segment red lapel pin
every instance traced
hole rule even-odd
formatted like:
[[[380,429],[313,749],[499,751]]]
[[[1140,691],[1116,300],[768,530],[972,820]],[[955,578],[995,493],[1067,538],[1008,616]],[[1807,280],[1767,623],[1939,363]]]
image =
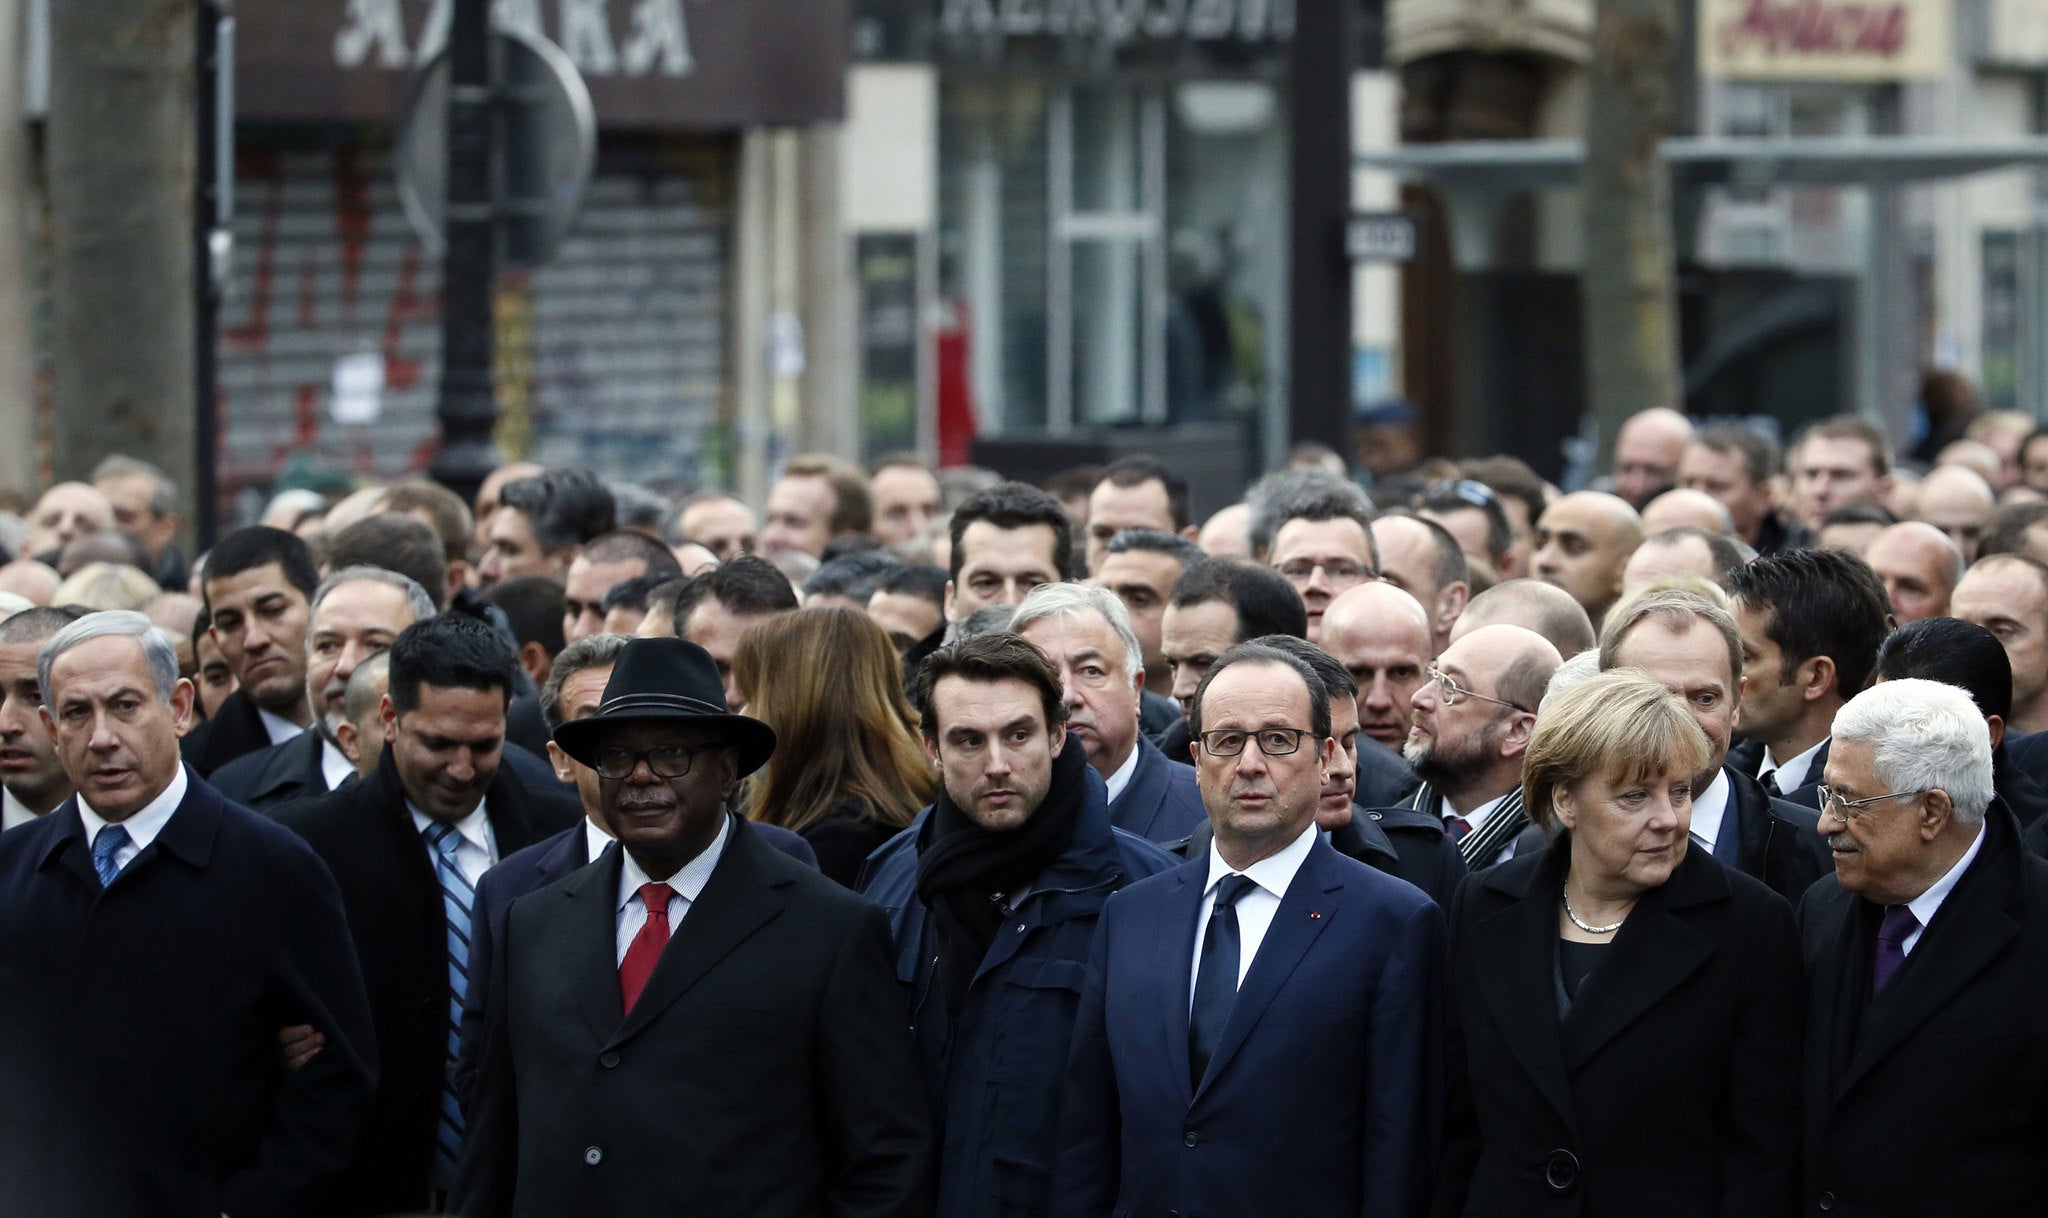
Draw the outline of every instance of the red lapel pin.
[[[1321,918],[1322,914],[1317,911],[1310,911],[1309,916],[1313,921]]]

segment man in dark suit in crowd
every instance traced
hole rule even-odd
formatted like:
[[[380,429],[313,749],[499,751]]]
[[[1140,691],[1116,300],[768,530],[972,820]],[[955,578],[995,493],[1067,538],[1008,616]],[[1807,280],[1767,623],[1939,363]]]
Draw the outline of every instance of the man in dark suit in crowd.
[[[1873,669],[1873,680],[1880,682],[1912,677],[1936,681],[1965,690],[1985,717],[1992,744],[1994,792],[2019,823],[2023,837],[2037,853],[2048,853],[2048,795],[2030,774],[2012,763],[2007,746],[2007,717],[2011,710],[2012,670],[2006,650],[1988,629],[1956,618],[1940,617],[1915,621],[1892,632],[1880,648]]]
[[[539,803],[501,764],[505,715],[517,662],[513,650],[493,629],[474,618],[446,614],[409,626],[392,642],[382,718],[389,743],[370,779],[280,808],[274,816],[308,840],[336,874],[370,997],[382,1070],[371,1131],[336,1192],[336,1208],[343,1214],[373,1215],[430,1208],[450,1185],[463,1131],[454,1076],[460,1013],[465,996],[475,883],[496,860],[572,823]]]
[[[1820,824],[1834,851],[1835,873],[1810,889],[1799,909],[1809,997],[1803,1091],[1805,1197],[1810,1210],[1844,1215],[2017,1214],[2038,1210],[2048,1192],[2048,962],[2048,864],[2021,849],[2014,820],[1994,795],[1990,734],[1981,711],[1962,690],[1932,681],[1903,679],[1878,683],[1846,704],[1834,721]],[[1912,1153],[1901,1153],[1900,1130],[1911,1129]]]
[[[1084,748],[1090,765],[1108,786],[1110,820],[1117,827],[1162,844],[1177,844],[1206,819],[1192,769],[1174,765],[1139,730],[1139,697],[1145,682],[1141,649],[1122,601],[1104,587],[1058,582],[1037,587],[1019,604],[1009,627],[1050,656],[1061,674],[1067,733]]]
[[[1733,732],[1740,724],[1740,703],[1744,684],[1741,637],[1732,616],[1705,598],[1682,590],[1650,593],[1629,602],[1620,614],[1611,614],[1602,633],[1600,669],[1636,668],[1663,684],[1684,701],[1709,741],[1708,768],[1693,779],[1691,834],[1694,842],[1724,864],[1758,879],[1793,903],[1831,866],[1828,850],[1817,831],[1817,814],[1801,806],[1769,797],[1754,776],[1725,764]]]
[[[1542,636],[1518,626],[1493,625],[1460,635],[1438,658],[1411,699],[1415,721],[1404,757],[1425,783],[1404,805],[1439,818],[1469,868],[1476,871],[1513,857],[1517,839],[1530,825],[1521,803],[1521,765],[1542,696],[1562,659]]]
[[[347,780],[355,768],[336,740],[336,729],[345,717],[343,705],[348,679],[360,662],[387,649],[407,626],[435,615],[432,598],[415,580],[378,566],[356,566],[339,570],[321,582],[312,597],[306,643],[306,695],[314,712],[313,728],[283,743],[249,753],[220,767],[209,779],[225,797],[260,811],[334,789]]]
[[[600,781],[595,771],[551,741],[548,747],[555,778],[578,796],[584,816],[575,825],[505,857],[477,882],[469,970],[470,984],[462,1015],[462,1049],[458,1070],[460,1090],[466,1103],[488,1025],[487,999],[493,952],[512,902],[596,860],[613,840],[602,813]],[[540,705],[551,731],[567,721],[596,715],[615,663],[630,637],[616,634],[595,634],[563,648],[540,692]],[[755,825],[755,830],[777,848],[808,867],[817,868],[816,855],[801,836],[777,826]]]
[[[48,1218],[146,1214],[156,1218],[279,1218],[323,1212],[332,1180],[349,1159],[367,1122],[376,1064],[369,1012],[335,883],[322,862],[296,836],[229,802],[179,762],[177,736],[194,698],[169,639],[139,613],[93,613],[54,635],[41,652],[40,675],[51,734],[79,795],[27,827],[0,839],[0,1091],[0,1213]],[[310,1023],[324,1034],[325,1049],[294,1072],[279,1069],[277,1036],[284,1023]]]
[[[777,852],[725,806],[738,780],[772,755],[775,736],[762,722],[725,712],[716,665],[702,648],[678,638],[633,639],[618,658],[598,713],[561,724],[556,743],[599,774],[602,814],[623,848],[512,905],[495,946],[487,1008],[494,1013],[472,1099],[473,1124],[450,1210],[474,1218],[587,1214],[619,1218],[685,1212],[770,1218],[915,1218],[928,1212],[931,1129],[882,911]]]
[[[1174,856],[1113,824],[1103,781],[1066,725],[1070,683],[1041,649],[1020,636],[997,632],[943,647],[926,657],[914,689],[927,750],[944,776],[939,800],[870,859],[862,893],[888,913],[895,938],[898,977],[917,998],[911,1016],[933,1110],[939,1115],[939,1214],[956,1217],[1045,1214],[1060,1090],[1089,945],[1102,905],[1118,887],[1175,865]],[[1121,609],[1109,592],[1067,584],[1043,586],[1023,602],[1028,607],[1050,588],[1091,592]],[[1124,661],[1095,658],[1105,678],[1126,679]],[[1100,600],[1051,601],[1086,606],[1091,619],[1100,611]]]
[[[87,611],[74,607],[35,607],[15,613],[0,624],[0,830],[31,823],[62,805],[75,792],[41,711],[42,699],[38,676],[38,654],[43,643]]]
[[[1332,736],[1338,746],[1332,758],[1316,814],[1317,824],[1337,852],[1415,885],[1446,910],[1468,867],[1437,816],[1411,807],[1364,808],[1357,803],[1355,783],[1363,738],[1356,725],[1356,683],[1341,663],[1317,645],[1289,636],[1270,636],[1252,641],[1287,652],[1311,667],[1330,697]],[[1188,860],[1206,858],[1215,834],[1206,818],[1182,852]]]
[[[1422,784],[1402,756],[1413,724],[1412,694],[1425,680],[1436,649],[1430,620],[1422,604],[1407,592],[1387,582],[1371,582],[1353,588],[1333,598],[1325,612],[1320,645],[1348,671],[1357,690],[1355,705],[1358,718],[1356,802],[1367,808],[1389,808],[1406,802]]]
[[[1865,687],[1878,648],[1888,632],[1890,610],[1883,584],[1863,559],[1838,551],[1787,549],[1757,559],[1730,575],[1729,590],[1744,649],[1745,684],[1740,707],[1745,741],[1731,749],[1729,765],[1758,777],[1769,794],[1818,811],[1818,789],[1827,764],[1829,727],[1841,706]]]
[[[431,596],[417,581],[385,568],[361,565],[342,569],[324,580],[314,594],[307,640],[307,696],[316,714],[312,729],[284,743],[248,754],[222,766],[209,780],[229,799],[264,812],[340,788],[360,767],[343,746],[341,737],[348,681],[360,664],[386,651],[405,628],[437,615]],[[511,742],[510,720],[520,701],[515,693],[501,762],[550,818],[574,819],[579,810],[573,789],[559,781],[546,761]]]
[[[1252,643],[1226,651],[1198,689],[1192,717],[1202,752],[1197,771],[1216,836],[1208,857],[1136,883],[1103,911],[1083,993],[1063,1103],[1053,1213],[1077,1218],[1110,1214],[1285,1214],[1293,1218],[1419,1215],[1426,1211],[1437,1142],[1442,1063],[1437,1035],[1445,921],[1419,890],[1336,853],[1317,833],[1315,815],[1334,752],[1328,696],[1311,668],[1283,651]]]
[[[288,531],[252,525],[227,534],[204,557],[202,585],[212,635],[240,684],[211,715],[181,739],[182,758],[204,778],[233,759],[299,736],[313,721],[306,691],[306,629],[318,576],[313,556],[303,540]]]
[[[1141,697],[1140,728],[1145,736],[1155,738],[1182,715],[1178,703],[1167,694],[1172,688],[1172,673],[1161,649],[1162,620],[1172,586],[1186,567],[1206,557],[1200,547],[1186,536],[1156,529],[1132,528],[1118,533],[1108,542],[1092,582],[1115,593],[1125,605],[1142,648],[1148,686]]]

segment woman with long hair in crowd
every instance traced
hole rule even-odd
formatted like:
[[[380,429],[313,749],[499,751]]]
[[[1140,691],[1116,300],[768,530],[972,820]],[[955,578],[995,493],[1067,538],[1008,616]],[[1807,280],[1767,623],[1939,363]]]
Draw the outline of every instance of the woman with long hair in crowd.
[[[855,886],[867,855],[905,826],[935,797],[936,777],[920,743],[915,716],[903,692],[900,661],[887,634],[860,610],[838,607],[777,614],[746,629],[734,654],[734,678],[748,714],[769,724],[777,735],[776,755],[751,779],[745,799],[746,814],[755,821],[784,827],[803,836],[817,854],[822,872],[846,886]]]

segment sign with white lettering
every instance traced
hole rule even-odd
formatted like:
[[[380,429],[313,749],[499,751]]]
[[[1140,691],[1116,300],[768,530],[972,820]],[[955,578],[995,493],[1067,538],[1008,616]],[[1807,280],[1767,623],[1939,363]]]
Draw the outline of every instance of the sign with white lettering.
[[[588,83],[600,126],[720,129],[836,120],[843,116],[849,0],[493,0],[498,25],[542,33],[562,48]],[[249,121],[391,120],[399,114],[412,73],[435,57],[446,41],[454,0],[242,0],[238,5],[238,117]]]
[[[1762,80],[1885,81],[1937,78],[1949,72],[1952,50],[1952,0],[1699,0],[1698,44],[1701,73],[1710,78]]]
[[[1278,41],[1292,38],[1296,0],[943,0],[941,28],[948,35],[1051,38],[1095,41],[1115,45],[1144,41]]]
[[[1346,230],[1346,249],[1349,259],[1354,262],[1405,263],[1414,260],[1418,243],[1415,217],[1403,212],[1354,213],[1349,219]]]

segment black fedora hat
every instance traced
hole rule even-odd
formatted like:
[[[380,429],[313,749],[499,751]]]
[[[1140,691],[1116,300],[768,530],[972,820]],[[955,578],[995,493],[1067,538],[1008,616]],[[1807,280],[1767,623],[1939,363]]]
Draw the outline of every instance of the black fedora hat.
[[[594,756],[611,727],[628,722],[662,721],[714,728],[738,750],[738,775],[748,775],[767,761],[775,749],[774,730],[758,719],[731,713],[725,704],[721,682],[714,659],[699,645],[675,636],[633,639],[619,655],[595,715],[564,722],[553,732],[553,740],[570,756],[587,765],[595,765]]]

